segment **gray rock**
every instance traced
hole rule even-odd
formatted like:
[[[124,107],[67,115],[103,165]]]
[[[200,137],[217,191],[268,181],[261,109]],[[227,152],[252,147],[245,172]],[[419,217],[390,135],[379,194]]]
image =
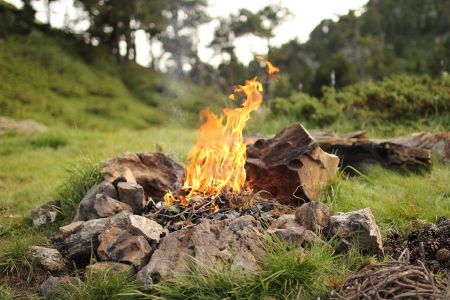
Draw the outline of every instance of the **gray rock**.
[[[84,222],[76,231],[63,240],[63,245],[67,251],[68,256],[72,259],[77,260],[87,261],[97,248],[99,243],[98,240],[98,236],[102,231],[108,221],[107,217],[100,219],[95,219]]]
[[[58,206],[59,206],[57,201],[51,201],[37,208],[32,210],[31,215],[32,221],[34,226],[37,227],[41,226],[46,224],[55,222],[57,217],[59,213],[58,210]]]
[[[211,266],[224,263],[231,265],[231,269],[236,271],[243,270],[254,270],[258,268],[258,256],[262,254],[261,229],[257,221],[251,216],[247,215],[230,220],[216,221],[206,220],[196,226],[184,229],[170,233],[162,239],[157,250],[153,254],[149,262],[137,275],[138,280],[148,289],[151,284],[156,283],[162,278],[171,278],[175,275],[175,271],[181,273],[187,271],[189,258],[196,262],[206,265]]]
[[[282,215],[272,222],[271,226],[269,226],[273,229],[284,229],[292,227],[296,227],[301,226],[300,224],[295,221],[295,217],[294,214],[284,214],[286,215]]]
[[[302,246],[310,245],[318,238],[316,234],[302,226],[295,226],[297,227],[292,227],[280,229],[269,229],[267,233],[273,234],[279,238],[288,242],[293,245]]]
[[[94,207],[96,199],[97,194],[102,194],[110,197],[116,199],[118,198],[117,192],[113,184],[105,181],[91,188],[86,194],[81,201],[77,209],[77,212],[74,221],[83,221],[100,218],[96,211]]]
[[[129,232],[135,235],[141,235],[145,237],[148,241],[152,241],[159,242],[161,233],[165,232],[164,228],[156,222],[147,218],[137,215],[129,215]]]
[[[30,246],[27,251],[27,258],[34,263],[36,263],[44,269],[51,272],[62,272],[66,270],[66,262],[65,260],[59,251],[55,249],[38,246]]]
[[[132,265],[116,262],[97,262],[93,264],[86,267],[86,272],[89,273],[93,274],[98,273],[103,273],[110,272],[114,273],[118,272],[122,273],[129,273],[130,275],[134,273],[134,269]]]
[[[329,229],[329,235],[345,239],[359,246],[364,251],[381,255],[385,254],[384,253],[380,231],[370,208],[367,208],[359,210],[345,213],[340,212],[330,218]]]
[[[321,232],[326,226],[327,228],[330,218],[330,211],[327,205],[323,203],[314,201],[314,202],[305,203],[296,209],[295,215],[295,219],[299,224],[303,226],[309,230],[316,232]]]
[[[86,221],[76,221],[64,226],[61,226],[59,229],[61,236],[64,240],[66,238],[77,231],[82,227],[85,222]]]
[[[41,295],[47,299],[53,299],[57,290],[58,289],[66,285],[75,285],[80,283],[80,280],[78,278],[74,277],[67,276],[57,277],[50,276],[50,277],[46,279],[47,280],[43,282],[40,287],[40,291]]]
[[[126,182],[121,182],[117,184],[119,195],[119,199],[123,202],[131,206],[135,212],[140,212],[144,208],[146,203],[145,199],[144,190],[142,186],[136,183]]]
[[[94,208],[96,212],[99,217],[108,217],[113,216],[118,213],[125,210],[126,211],[132,212],[133,211],[132,207],[125,203],[121,202],[106,195],[101,194],[97,194],[96,199],[94,204]]]

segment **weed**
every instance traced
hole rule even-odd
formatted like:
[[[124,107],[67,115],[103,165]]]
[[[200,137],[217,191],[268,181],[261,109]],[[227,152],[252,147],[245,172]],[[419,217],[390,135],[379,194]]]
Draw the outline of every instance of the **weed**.
[[[128,273],[112,272],[105,272],[87,273],[86,277],[84,282],[80,282],[76,284],[68,284],[63,286],[56,291],[54,298],[59,299],[73,300],[86,299],[98,300],[103,299],[145,299],[149,296],[139,291],[139,285]]]
[[[69,142],[67,136],[61,133],[57,132],[46,132],[48,133],[43,133],[38,135],[34,138],[31,140],[31,144],[36,147],[47,148],[58,149],[59,147],[66,146]]]
[[[61,211],[65,218],[70,218],[74,215],[75,209],[78,204],[89,189],[103,180],[103,176],[101,172],[100,164],[95,164],[89,160],[78,164],[74,164],[69,168],[67,170],[67,176],[63,184],[59,188],[57,196],[61,203]]]

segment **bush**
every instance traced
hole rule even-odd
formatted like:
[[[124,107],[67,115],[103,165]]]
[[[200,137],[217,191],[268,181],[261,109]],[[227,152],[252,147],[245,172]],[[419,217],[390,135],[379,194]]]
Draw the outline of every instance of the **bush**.
[[[276,118],[283,116],[293,121],[300,121],[313,126],[323,127],[335,124],[339,120],[348,121],[358,124],[399,123],[415,122],[431,118],[445,116],[450,113],[450,77],[445,75],[437,80],[427,76],[398,75],[379,82],[368,82],[349,86],[337,91],[329,87],[323,87],[323,97],[319,99],[302,93],[295,94],[287,98],[278,98],[270,102],[272,116]],[[447,122],[441,125],[445,127],[450,125],[447,117]]]
[[[278,98],[270,102],[270,106],[272,113],[276,116],[284,116],[296,121],[307,123],[316,126],[326,126],[335,122],[340,117],[340,107],[333,101],[323,102],[316,98],[303,93],[297,93],[286,99]]]

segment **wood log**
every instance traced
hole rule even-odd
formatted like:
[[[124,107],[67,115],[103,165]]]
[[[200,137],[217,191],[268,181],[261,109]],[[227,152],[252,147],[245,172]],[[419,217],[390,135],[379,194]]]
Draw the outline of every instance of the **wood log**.
[[[431,150],[432,154],[438,158],[446,162],[450,161],[450,130],[445,132],[440,132],[435,134],[426,132],[417,133],[412,135],[394,138],[387,140],[390,142],[403,145],[408,146]]]
[[[423,167],[428,168],[431,166],[431,154],[430,150],[416,147],[407,146],[395,143],[383,141],[379,142],[371,140],[354,138],[348,139],[334,139],[326,141],[322,141],[320,145],[325,151],[336,154],[341,159],[341,167],[349,171],[348,167],[352,167],[358,170],[361,170],[372,164],[379,164],[386,167],[391,167],[391,166],[411,168]]]
[[[321,149],[319,145],[302,125],[298,124],[294,124],[284,130],[271,139],[259,139],[254,144],[247,147],[247,159],[246,164],[247,178],[249,185],[253,188],[255,192],[262,190],[268,191],[280,202],[284,204],[298,204],[310,201],[318,200],[322,186],[331,184],[336,175],[339,160],[337,156],[327,153]]]

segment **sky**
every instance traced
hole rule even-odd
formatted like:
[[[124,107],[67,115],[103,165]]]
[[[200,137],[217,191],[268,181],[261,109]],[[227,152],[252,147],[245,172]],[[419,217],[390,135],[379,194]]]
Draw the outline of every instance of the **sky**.
[[[216,65],[220,62],[220,58],[207,46],[213,38],[214,30],[218,23],[217,19],[235,13],[241,8],[245,8],[255,12],[267,5],[280,3],[291,11],[292,17],[275,30],[275,36],[271,42],[272,46],[278,46],[296,37],[301,42],[306,42],[311,31],[324,19],[337,19],[338,16],[346,14],[350,10],[361,10],[368,0],[225,0],[209,0],[208,12],[213,19],[211,23],[200,26],[198,30],[199,48],[199,56],[204,61]],[[248,37],[243,37],[236,40],[235,46],[237,56],[242,62],[247,63],[253,59],[254,55],[267,53],[267,42],[261,39]],[[81,13],[73,7],[73,0],[59,0],[51,4],[51,24],[55,27],[62,27],[67,20],[76,20]],[[149,65],[149,46],[144,32],[138,32],[136,36],[137,54],[137,62],[143,65]],[[42,22],[46,22],[46,11],[42,1],[38,1],[34,6],[37,11],[36,18]],[[21,0],[6,0],[17,6],[21,7]],[[88,24],[81,22],[76,29],[81,30],[87,28]],[[157,44],[154,49],[157,54],[162,50]]]

